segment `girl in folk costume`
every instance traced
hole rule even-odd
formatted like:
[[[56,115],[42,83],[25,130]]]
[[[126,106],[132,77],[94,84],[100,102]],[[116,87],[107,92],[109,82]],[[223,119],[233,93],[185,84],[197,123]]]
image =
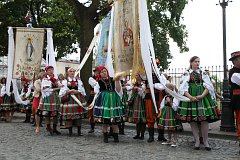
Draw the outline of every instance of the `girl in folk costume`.
[[[159,119],[158,128],[160,129],[164,129],[168,130],[168,139],[167,141],[162,143],[163,144],[171,144],[172,147],[176,147],[177,138],[177,134],[176,134],[178,127],[178,122],[176,119],[176,115],[177,107],[173,106],[173,97],[166,92],[165,91],[165,95],[163,100],[162,100],[160,108],[161,112],[159,112]],[[168,83],[167,82],[166,87],[172,90],[173,92],[174,88],[174,85],[170,83]],[[174,135],[174,139],[171,143],[171,137],[172,133]]]
[[[95,93],[95,89],[98,83],[97,80],[98,82],[99,76],[98,67],[95,67],[94,71],[93,69],[94,74],[93,76],[89,78],[88,82],[90,86],[90,95],[88,100],[87,103],[89,105],[91,104],[94,98],[96,91]],[[93,115],[93,109],[89,109],[88,112],[89,124],[90,122],[91,128],[88,133],[92,133],[94,132],[95,124],[95,123]]]
[[[40,128],[42,125],[42,121],[43,117],[41,116],[40,118],[37,114],[36,116],[36,112],[38,108],[40,102],[41,94],[41,82],[45,73],[46,72],[40,72],[37,77],[37,79],[34,83],[33,87],[34,87],[33,97],[32,108],[32,114],[35,119],[36,124],[37,128],[36,128],[35,132],[38,133],[40,132]]]
[[[132,138],[136,139],[140,139],[143,140],[146,127],[146,120],[145,109],[146,111],[144,100],[144,95],[146,87],[143,81],[146,77],[142,75],[138,74],[137,73],[135,77],[136,79],[136,83],[133,85],[131,98],[130,98],[128,106],[127,116],[128,118],[128,122],[132,123],[136,123],[136,127],[137,135],[134,137]],[[141,132],[141,137],[140,135]]]
[[[59,93],[59,95],[61,98],[62,105],[61,108],[61,113],[65,122],[65,127],[69,129],[69,135],[72,136],[72,129],[73,123],[74,121],[78,129],[78,136],[81,136],[81,119],[84,118],[83,112],[84,114],[85,110],[83,107],[87,107],[87,104],[85,100],[86,93],[81,80],[76,79],[75,74],[76,69],[70,68],[68,70],[68,76],[66,80],[63,80],[61,89]],[[80,101],[81,105],[73,99],[71,95],[74,95]]]
[[[44,69],[46,70],[46,75],[45,73],[43,80],[42,78],[41,94],[42,92],[40,103],[37,111],[39,116],[44,116],[46,122],[47,128],[46,128],[50,135],[53,135],[53,133],[56,133],[57,135],[62,134],[58,131],[57,130],[58,115],[60,104],[60,100],[58,96],[58,92],[60,88],[58,88],[58,84],[56,78],[55,80],[54,75],[53,73],[54,69],[52,66],[48,66]],[[50,123],[50,118],[53,117],[53,129],[51,128]]]
[[[10,94],[9,96],[6,92],[6,78],[2,78],[1,81],[2,86],[1,91],[1,95],[0,95],[2,98],[2,103],[0,107],[0,111],[1,109],[6,119],[6,122],[11,122],[13,117],[14,111],[16,109],[17,103],[15,102],[15,98],[14,96],[12,84],[11,83],[10,90]]]
[[[195,140],[196,141],[194,149],[199,150],[200,148],[199,133],[198,124],[202,125],[201,126],[201,132],[203,137],[203,141],[206,150],[210,151],[211,149],[208,143],[208,134],[209,122],[215,121],[219,119],[218,111],[217,111],[215,103],[211,95],[214,96],[214,89],[212,84],[208,75],[199,68],[200,62],[200,57],[195,56],[190,59],[190,69],[185,72],[182,79],[183,80],[179,88],[179,92],[189,98],[191,102],[180,102],[179,109],[177,114],[177,118],[181,119],[182,122],[188,122],[190,123]]]
[[[22,87],[20,96],[23,101],[28,100],[26,99],[31,99],[31,94],[32,84],[30,84],[30,81],[24,77],[21,78],[21,83]],[[21,112],[25,112],[26,116],[24,123],[30,123],[32,109],[31,111],[31,104],[24,105],[22,104],[21,103],[20,108]]]
[[[98,67],[99,73],[99,80],[96,88],[96,92],[97,96],[94,106],[94,113],[95,121],[103,123],[104,142],[108,144],[108,126],[112,124],[113,132],[114,142],[119,142],[118,136],[118,132],[119,133],[117,124],[122,122],[123,118],[125,115],[123,105],[121,101],[121,97],[122,93],[119,77],[114,81],[113,79],[109,77],[108,70],[103,66]],[[91,107],[93,106],[94,100],[93,103],[89,106]]]

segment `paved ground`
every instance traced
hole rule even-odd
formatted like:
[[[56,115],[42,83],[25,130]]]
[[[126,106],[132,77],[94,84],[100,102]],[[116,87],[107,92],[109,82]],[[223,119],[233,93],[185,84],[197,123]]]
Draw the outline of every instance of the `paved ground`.
[[[96,132],[92,134],[87,133],[89,126],[84,124],[83,131],[84,136],[80,137],[75,136],[71,137],[67,137],[68,130],[61,130],[62,134],[61,136],[47,136],[44,127],[39,135],[35,135],[33,126],[32,128],[30,124],[21,123],[22,119],[16,119],[11,123],[0,122],[0,160],[40,160],[44,159],[55,160],[90,160],[96,159],[117,160],[126,159],[124,160],[147,159],[145,160],[154,159],[185,159],[200,159],[204,160],[209,159],[240,159],[238,153],[239,147],[235,140],[229,140],[210,138],[210,144],[212,147],[212,151],[207,151],[202,148],[198,151],[193,150],[193,146],[194,144],[192,136],[180,135],[178,139],[178,148],[172,148],[168,146],[164,146],[156,141],[152,144],[147,143],[148,134],[146,131],[145,141],[135,140],[131,137],[135,136],[135,131],[130,129],[126,130],[126,135],[120,136],[120,143],[114,143],[112,138],[110,139],[108,144],[103,143],[103,137],[101,131],[101,127],[97,126]],[[157,136],[155,133],[155,140]],[[75,134],[76,130],[74,130]]]

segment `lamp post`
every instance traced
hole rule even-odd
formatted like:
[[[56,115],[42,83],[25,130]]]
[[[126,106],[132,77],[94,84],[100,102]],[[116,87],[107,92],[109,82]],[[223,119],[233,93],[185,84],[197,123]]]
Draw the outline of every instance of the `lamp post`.
[[[227,7],[229,2],[233,2],[229,0],[219,0],[219,4],[222,8],[222,16],[223,24],[222,22],[223,28],[223,62],[224,72],[223,87],[223,91],[222,110],[221,123],[220,130],[222,131],[233,132],[235,129],[234,120],[234,116],[232,108],[229,104],[230,104],[230,98],[229,100],[230,95],[229,90],[228,75],[227,75],[228,73],[226,53],[226,7]]]

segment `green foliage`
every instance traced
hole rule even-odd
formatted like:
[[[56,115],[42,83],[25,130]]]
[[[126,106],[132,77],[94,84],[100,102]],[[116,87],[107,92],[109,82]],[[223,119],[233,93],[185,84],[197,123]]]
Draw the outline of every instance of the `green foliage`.
[[[181,53],[186,51],[187,53],[188,49],[186,45],[186,40],[188,36],[185,25],[181,24],[181,19],[183,19],[182,14],[184,8],[188,1],[186,0],[148,0],[149,15],[152,34],[154,46],[156,54],[156,58],[160,59],[161,63],[160,64],[162,70],[167,69],[170,63],[168,60],[172,59],[172,56],[170,52],[169,39],[170,38],[172,38],[174,42],[176,42],[179,48]]]
[[[74,46],[71,44],[79,42],[80,37],[79,35],[80,27],[76,20],[72,9],[65,0],[50,0],[52,1],[46,0],[15,0],[13,1],[1,1],[0,4],[1,9],[0,10],[0,22],[2,22],[0,25],[0,30],[3,31],[0,37],[0,56],[7,55],[8,36],[7,31],[7,26],[20,27],[26,27],[26,22],[25,17],[28,10],[31,12],[33,20],[33,27],[37,28],[40,27],[49,28],[53,28],[53,32],[54,32],[53,36],[55,47],[58,52],[58,57],[61,57],[69,53],[72,53],[76,51],[76,45]]]

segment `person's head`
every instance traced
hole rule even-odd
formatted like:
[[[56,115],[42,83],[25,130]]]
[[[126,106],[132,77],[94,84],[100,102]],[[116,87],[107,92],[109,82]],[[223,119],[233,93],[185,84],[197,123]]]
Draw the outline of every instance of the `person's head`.
[[[168,76],[167,79],[170,83],[172,79],[172,77],[170,76]]]
[[[210,76],[210,73],[208,69],[205,69],[205,73],[209,76]]]
[[[50,77],[54,76],[54,70],[53,66],[47,66],[46,65],[45,70],[48,76],[49,75]]]
[[[108,71],[105,66],[101,66],[97,68],[99,69],[98,70],[100,79],[108,79],[109,78],[109,74]]]
[[[94,75],[94,76],[98,77],[99,75],[98,67],[96,66],[93,71]]]
[[[22,86],[26,85],[29,81],[27,78],[23,77],[22,76],[21,81]]]
[[[77,71],[73,68],[69,68],[68,71],[68,77],[72,77],[71,78],[75,76],[75,71]]]
[[[0,81],[1,84],[6,84],[6,77],[2,77]]]
[[[235,67],[240,68],[240,51],[236,51],[236,52],[231,53],[231,58],[228,60],[232,61],[232,62],[234,66]]]
[[[58,76],[58,79],[61,80],[59,81],[64,80],[64,76],[61,72]]]
[[[199,69],[200,63],[200,58],[197,56],[193,56],[190,60],[190,68],[194,70],[195,70]]]

